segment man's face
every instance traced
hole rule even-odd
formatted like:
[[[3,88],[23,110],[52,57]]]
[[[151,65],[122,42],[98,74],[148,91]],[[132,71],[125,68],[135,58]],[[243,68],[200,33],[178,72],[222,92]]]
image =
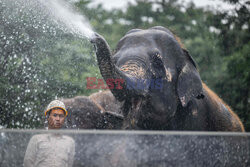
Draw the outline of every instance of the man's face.
[[[51,129],[59,129],[63,126],[65,119],[65,112],[61,109],[52,109],[49,116],[48,121],[48,128]]]

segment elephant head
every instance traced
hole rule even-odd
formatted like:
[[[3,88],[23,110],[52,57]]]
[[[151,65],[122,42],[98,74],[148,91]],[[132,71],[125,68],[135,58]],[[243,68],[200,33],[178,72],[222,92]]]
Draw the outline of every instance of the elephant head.
[[[102,75],[108,85],[114,85],[114,87],[111,91],[118,101],[124,101],[123,106],[123,114],[125,118],[124,128],[131,129],[166,129],[166,128],[178,109],[187,107],[189,102],[195,98],[199,98],[203,96],[202,83],[195,63],[187,51],[183,49],[173,33],[163,27],[157,26],[146,30],[138,29],[130,30],[118,43],[114,55],[111,55],[111,52],[107,43],[103,37],[97,34],[92,40],[96,47],[96,53],[99,67]],[[121,78],[122,88],[118,86],[116,80]]]
[[[61,99],[64,103],[68,112],[67,120],[66,125],[67,123],[67,128],[78,129],[120,129],[122,125],[123,119],[122,115],[112,110],[113,111],[101,111],[103,107],[99,107],[101,106],[92,100],[94,99],[84,96],[76,96],[78,97]],[[102,99],[99,97],[95,97],[95,96],[99,96],[103,94],[97,93],[93,95],[95,99],[99,99],[101,100],[97,102],[102,104]],[[110,105],[112,109],[117,107],[116,106],[112,108],[112,105],[116,105],[115,102],[110,102],[109,105]]]

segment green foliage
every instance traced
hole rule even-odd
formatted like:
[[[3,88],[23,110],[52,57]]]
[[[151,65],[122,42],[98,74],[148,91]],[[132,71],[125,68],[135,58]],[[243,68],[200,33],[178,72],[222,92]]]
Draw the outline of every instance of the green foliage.
[[[249,13],[250,4],[245,1],[233,0],[223,0],[238,6],[230,13],[222,11],[220,12],[217,11],[214,16],[210,15],[208,19],[211,25],[220,31],[218,35],[218,39],[220,39],[219,46],[221,50],[222,54],[220,55],[223,59],[223,63],[221,64],[223,70],[220,79],[215,82],[214,88],[221,96],[232,108],[240,117],[244,124],[247,131],[250,131],[250,120],[249,97],[249,85],[250,79],[249,75],[250,67],[249,50],[250,42],[249,44],[250,34],[250,11]]]
[[[250,105],[249,101],[250,97],[250,92],[249,88],[250,82],[250,42],[247,42],[242,48],[242,49],[237,52],[234,53],[230,56],[225,58],[225,61],[227,66],[227,70],[224,77],[218,82],[216,86],[220,88],[219,91],[223,96],[226,101],[232,106],[235,112],[237,112],[240,117],[244,123],[245,127],[247,131],[250,131]]]

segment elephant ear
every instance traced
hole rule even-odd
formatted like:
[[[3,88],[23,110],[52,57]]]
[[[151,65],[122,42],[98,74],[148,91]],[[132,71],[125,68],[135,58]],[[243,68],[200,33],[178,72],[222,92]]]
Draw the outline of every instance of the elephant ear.
[[[185,63],[182,68],[178,77],[177,88],[177,93],[183,107],[186,107],[188,103],[189,102],[194,98],[202,98],[204,97],[203,93],[202,82],[200,78],[200,76],[197,70],[196,65],[194,61],[187,51],[184,49],[183,48],[183,52],[186,58],[187,58]]]

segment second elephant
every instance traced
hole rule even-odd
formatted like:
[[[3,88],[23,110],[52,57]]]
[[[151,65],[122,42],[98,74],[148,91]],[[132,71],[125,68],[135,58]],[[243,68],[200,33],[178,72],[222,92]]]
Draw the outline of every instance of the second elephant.
[[[101,101],[94,101],[90,98],[86,96],[78,96],[73,98],[63,99],[62,100],[65,104],[67,110],[68,110],[69,114],[67,118],[67,124],[68,128],[77,129],[121,129],[123,120],[123,116],[115,111],[116,110],[109,111],[105,111],[104,106],[100,106],[102,105]],[[93,96],[99,96],[95,98],[97,99],[101,95],[105,98],[106,93],[104,96],[101,92],[97,93]],[[110,102],[110,106],[114,105],[111,100]]]

